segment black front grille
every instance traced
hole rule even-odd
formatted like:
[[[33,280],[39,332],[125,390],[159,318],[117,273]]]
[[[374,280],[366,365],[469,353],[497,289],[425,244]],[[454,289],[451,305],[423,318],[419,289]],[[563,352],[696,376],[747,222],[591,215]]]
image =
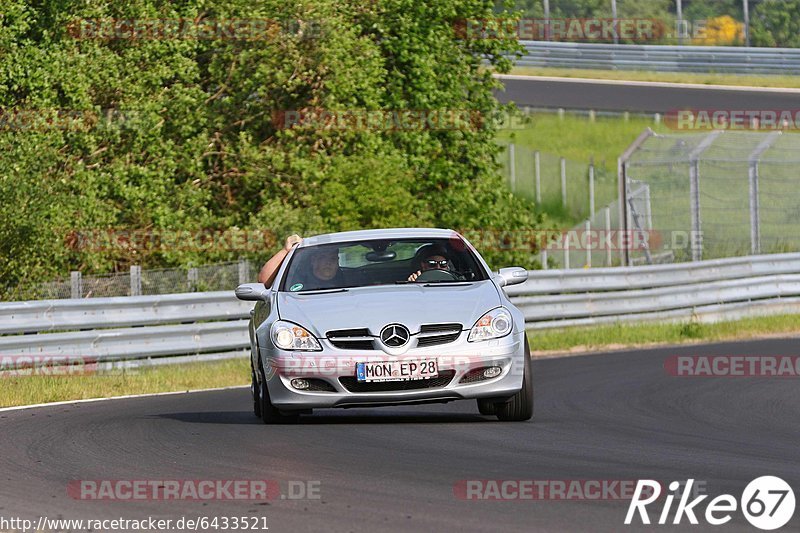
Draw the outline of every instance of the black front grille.
[[[445,344],[456,341],[461,333],[462,325],[455,323],[448,323],[446,324],[429,324],[421,326],[417,344],[418,347],[424,347]],[[423,337],[422,334],[428,334]]]
[[[361,350],[372,350],[374,347],[372,341],[360,341],[356,340],[352,341],[349,341],[345,339],[329,339],[332,345],[340,349]]]
[[[447,323],[443,324],[428,324],[420,326],[420,333],[452,332],[453,330],[460,332],[462,329],[462,325],[457,323]]]
[[[483,381],[492,378],[486,378],[483,374],[487,367],[482,367],[475,369],[471,370],[464,375],[460,380],[459,383],[471,383]]]
[[[419,380],[376,382],[359,382],[356,377],[352,376],[343,377],[339,378],[340,383],[350,392],[358,393],[373,392],[379,392],[402,391],[438,388],[447,386],[452,380],[455,374],[454,370],[440,371],[438,377],[434,378]]]
[[[361,350],[370,350],[374,349],[373,340],[358,339],[361,337],[370,337],[369,330],[365,328],[357,329],[335,330],[327,332],[327,338],[332,345],[340,349]]]

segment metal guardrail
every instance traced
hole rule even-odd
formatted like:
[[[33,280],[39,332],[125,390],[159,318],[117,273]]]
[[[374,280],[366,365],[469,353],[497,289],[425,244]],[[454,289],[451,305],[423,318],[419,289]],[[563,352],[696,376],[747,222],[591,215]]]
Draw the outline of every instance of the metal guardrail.
[[[624,45],[535,41],[521,41],[526,53],[515,62],[519,66],[620,70],[642,70],[672,72],[708,72],[786,74],[800,74],[800,49],[785,48],[729,47],[650,45]]]
[[[102,361],[137,360],[194,354],[206,354],[214,358],[241,355],[249,345],[247,323],[252,304],[237,300],[232,291],[125,297],[96,298],[77,300],[53,300],[0,303],[0,355],[39,356],[58,358],[84,358]]]
[[[679,264],[608,268],[532,271],[524,284],[508,287],[507,292],[524,313],[529,329],[536,329],[626,321],[670,321],[696,319],[710,321],[762,314],[800,312],[800,253],[743,257]],[[252,304],[236,300],[232,290],[207,293],[2,303],[0,310],[0,355],[92,358],[101,361],[140,360],[162,361],[166,358],[185,361],[187,355],[215,358],[245,355],[249,345],[247,322]]]
[[[166,295],[16,302],[0,304],[0,334],[17,333],[32,333],[76,329],[93,329],[112,328],[247,318],[252,305],[235,299],[232,291],[171,294]],[[0,337],[1,346],[4,337]]]
[[[523,310],[529,329],[538,329],[630,321],[669,321],[695,319],[702,321],[714,321],[752,315],[800,312],[800,254],[794,253],[720,259],[691,263],[589,269],[585,270],[553,270],[531,273],[528,282],[506,289],[515,304]]]

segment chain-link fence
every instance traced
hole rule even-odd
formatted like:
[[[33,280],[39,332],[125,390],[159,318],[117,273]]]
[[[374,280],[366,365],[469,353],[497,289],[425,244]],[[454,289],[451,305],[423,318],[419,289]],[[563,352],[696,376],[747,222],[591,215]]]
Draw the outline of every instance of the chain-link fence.
[[[670,252],[674,261],[700,260],[754,254],[800,251],[800,135],[778,131],[729,131],[717,130],[712,132],[662,135],[647,132],[624,163],[623,168],[629,199],[638,182],[649,186],[651,213],[643,213],[629,202],[627,212],[627,226],[634,230],[637,221],[647,217],[652,225],[652,242],[647,250],[631,250],[631,259],[642,258],[645,252],[652,254]]]
[[[192,292],[234,290],[238,284],[256,280],[260,266],[246,260],[230,262],[183,268],[145,270],[133,265],[129,272],[89,276],[84,276],[79,272],[72,272],[70,278],[18,288],[16,292],[22,300],[60,299],[165,294]]]
[[[595,207],[605,205],[617,197],[617,181],[615,173],[597,165],[592,161],[577,161],[511,143],[503,145],[504,151],[499,158],[506,181],[513,192],[535,201],[538,210],[547,213],[553,218],[575,222],[591,216],[596,211]]]

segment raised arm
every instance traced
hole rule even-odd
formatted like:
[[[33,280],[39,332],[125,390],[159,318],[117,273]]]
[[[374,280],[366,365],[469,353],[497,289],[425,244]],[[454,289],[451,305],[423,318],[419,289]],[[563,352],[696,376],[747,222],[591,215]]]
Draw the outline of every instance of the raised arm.
[[[258,281],[267,287],[271,286],[282,263],[293,247],[302,241],[302,238],[298,235],[294,234],[286,238],[285,246],[267,261],[259,272]]]

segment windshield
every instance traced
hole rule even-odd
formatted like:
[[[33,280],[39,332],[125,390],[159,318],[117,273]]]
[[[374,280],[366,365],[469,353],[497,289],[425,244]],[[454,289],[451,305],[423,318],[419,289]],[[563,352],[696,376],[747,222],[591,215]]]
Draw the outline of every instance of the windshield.
[[[366,240],[312,246],[295,250],[279,288],[280,291],[298,292],[403,283],[450,283],[482,281],[488,279],[487,273],[462,239],[418,239]]]

